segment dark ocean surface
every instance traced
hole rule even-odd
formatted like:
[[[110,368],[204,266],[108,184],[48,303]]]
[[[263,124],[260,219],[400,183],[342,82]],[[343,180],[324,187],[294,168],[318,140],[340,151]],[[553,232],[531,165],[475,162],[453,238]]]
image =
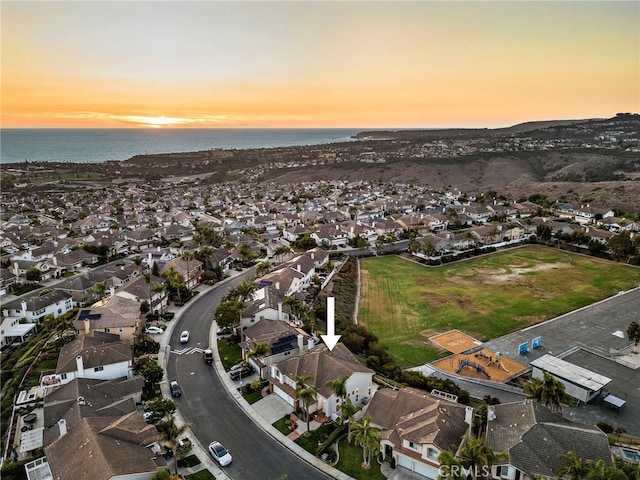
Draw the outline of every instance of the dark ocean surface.
[[[110,160],[126,160],[137,154],[190,152],[220,148],[225,149],[242,149],[304,145],[312,145],[350,141],[352,136],[359,132],[372,129],[268,129],[189,129],[181,128],[137,129],[0,129],[0,158],[2,164],[29,161],[86,163],[90,162],[102,162]]]

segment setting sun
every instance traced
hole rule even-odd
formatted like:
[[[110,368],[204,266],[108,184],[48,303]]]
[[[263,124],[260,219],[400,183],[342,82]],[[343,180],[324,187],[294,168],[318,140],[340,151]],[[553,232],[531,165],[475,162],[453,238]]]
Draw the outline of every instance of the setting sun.
[[[636,2],[305,2],[2,2],[2,127],[393,127],[504,126],[531,120],[602,117],[637,109],[639,103],[639,59],[640,3]],[[87,28],[98,21],[101,28]]]

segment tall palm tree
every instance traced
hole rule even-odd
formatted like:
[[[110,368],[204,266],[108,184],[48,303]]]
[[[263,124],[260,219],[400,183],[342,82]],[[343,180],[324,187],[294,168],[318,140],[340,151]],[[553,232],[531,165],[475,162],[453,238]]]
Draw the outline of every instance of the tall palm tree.
[[[211,246],[205,245],[200,248],[198,252],[200,257],[202,259],[205,266],[205,269],[209,270],[211,266],[211,264],[210,259],[214,252],[214,250]]]
[[[258,264],[256,268],[256,274],[257,278],[262,276],[270,271],[272,266],[270,262],[266,261],[263,261]]]
[[[181,257],[186,263],[187,273],[186,280],[185,284],[188,292],[190,289],[191,272],[190,268],[190,264],[189,262],[195,259],[195,254],[191,251],[187,250],[182,253]]]
[[[356,444],[361,446],[363,450],[363,468],[367,469],[370,467],[371,457],[379,452],[380,444],[380,430],[372,426],[371,425],[371,417],[365,417],[359,422],[355,422],[351,435],[353,435]]]
[[[339,403],[343,403],[348,393],[346,387],[346,383],[349,377],[350,376],[344,376],[337,379],[327,381],[326,384],[327,387],[331,388],[337,399]]]
[[[182,277],[174,265],[170,265],[166,271],[162,275],[172,288],[175,288],[177,292],[180,303],[181,301],[181,290],[183,282],[183,278]]]
[[[253,293],[257,290],[257,286],[245,280],[237,286],[235,290],[239,297],[239,299],[246,302],[250,299]]]
[[[167,421],[158,423],[157,427],[159,434],[159,440],[164,443],[165,447],[169,447],[171,449],[174,459],[175,457],[176,449],[179,443],[179,439],[190,426],[190,424],[186,423],[178,427],[175,422],[175,417],[172,415]],[[178,475],[178,470],[177,461],[174,462],[175,468],[175,475]]]
[[[160,315],[162,315],[164,301],[163,303],[163,297],[166,290],[166,284],[162,282],[153,282],[152,286],[152,290],[154,295],[160,294],[161,298],[160,305]]]
[[[566,394],[564,384],[562,383],[549,373],[543,372],[543,379],[534,378],[525,385],[524,391],[528,396],[543,404],[552,411],[556,413],[560,413],[562,408],[562,404],[568,404],[572,398]]]
[[[253,342],[251,351],[248,355],[248,358],[258,358],[266,356],[270,354],[271,350],[267,342]],[[260,379],[262,379],[262,368],[259,372]]]
[[[348,438],[351,443],[351,431],[352,427],[353,419],[356,413],[361,410],[361,407],[354,404],[349,397],[339,406],[340,414],[339,419],[342,424],[345,420],[348,421]]]
[[[310,431],[310,417],[309,408],[312,402],[317,398],[318,388],[314,385],[309,385],[306,383],[314,377],[309,376],[295,376],[294,380],[296,383],[294,394],[294,398],[302,401],[305,408],[305,415],[307,423],[307,431]]]

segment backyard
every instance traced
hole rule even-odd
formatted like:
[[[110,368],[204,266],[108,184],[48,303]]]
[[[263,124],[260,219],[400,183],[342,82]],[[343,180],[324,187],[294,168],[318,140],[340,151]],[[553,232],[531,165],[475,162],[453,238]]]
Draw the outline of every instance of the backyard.
[[[428,340],[431,336],[456,328],[482,342],[557,316],[637,286],[640,281],[640,268],[540,246],[527,246],[438,267],[429,267],[395,256],[374,257],[361,260],[361,288],[358,322],[375,334],[402,368],[420,365],[449,354]]]

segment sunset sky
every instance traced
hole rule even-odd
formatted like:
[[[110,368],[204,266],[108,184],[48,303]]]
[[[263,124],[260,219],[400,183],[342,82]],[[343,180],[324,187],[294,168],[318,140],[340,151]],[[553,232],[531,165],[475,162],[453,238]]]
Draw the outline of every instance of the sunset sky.
[[[137,127],[144,126],[233,127],[373,127],[377,128],[500,127],[533,120],[609,117],[619,112],[640,112],[640,2],[590,1],[412,2],[390,1],[199,2],[129,1],[41,2],[4,0],[0,3],[2,35],[2,127]]]

